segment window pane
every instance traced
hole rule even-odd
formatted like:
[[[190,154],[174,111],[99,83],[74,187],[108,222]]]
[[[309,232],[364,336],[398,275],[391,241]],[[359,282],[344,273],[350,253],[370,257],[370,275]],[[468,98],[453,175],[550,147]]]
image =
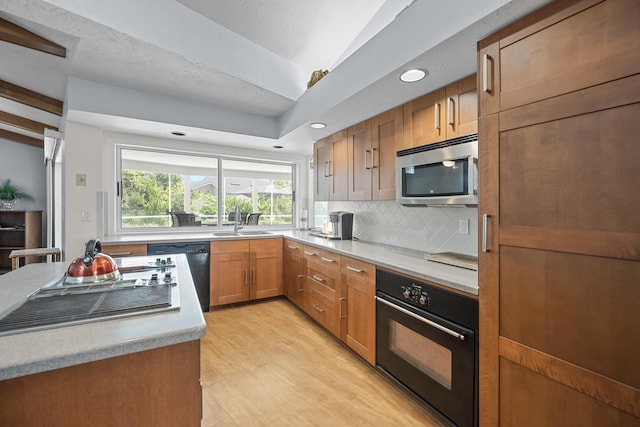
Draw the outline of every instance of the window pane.
[[[293,225],[293,166],[288,164],[275,164],[252,161],[222,159],[222,166],[224,181],[224,200],[225,222],[234,221],[236,205],[240,205],[241,218],[242,222],[249,225]]]
[[[217,223],[217,158],[196,156],[131,149],[121,149],[122,202],[121,207],[121,228],[151,227],[196,226],[206,223]]]

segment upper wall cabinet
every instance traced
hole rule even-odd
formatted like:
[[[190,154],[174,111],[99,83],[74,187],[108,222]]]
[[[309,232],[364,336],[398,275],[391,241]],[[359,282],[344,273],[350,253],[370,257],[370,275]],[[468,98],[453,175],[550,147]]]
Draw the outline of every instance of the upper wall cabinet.
[[[402,149],[412,148],[466,135],[477,133],[477,92],[476,75],[474,74],[461,80],[409,102],[404,105],[404,141]]]
[[[347,200],[347,131],[344,130],[318,141],[314,144],[315,172],[315,201],[341,200]]]

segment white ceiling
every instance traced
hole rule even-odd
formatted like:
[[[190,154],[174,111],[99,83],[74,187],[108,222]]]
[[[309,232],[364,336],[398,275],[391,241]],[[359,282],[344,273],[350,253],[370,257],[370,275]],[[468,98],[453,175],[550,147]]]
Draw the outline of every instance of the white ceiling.
[[[312,141],[476,71],[476,41],[543,4],[549,0],[460,0],[452,3],[435,0],[185,0],[0,0],[0,16],[68,48],[66,58],[58,58],[0,41],[0,78],[65,101],[68,119],[114,131],[171,138],[170,130],[185,131],[187,140],[273,151],[272,145],[283,145],[285,153],[310,154]],[[429,77],[416,85],[400,84],[396,75],[406,66],[420,66],[429,70]],[[48,117],[4,99],[0,108],[55,125],[56,117]],[[305,89],[312,70],[327,69],[331,72],[311,90]],[[322,131],[309,130],[308,123],[319,120],[329,125]]]

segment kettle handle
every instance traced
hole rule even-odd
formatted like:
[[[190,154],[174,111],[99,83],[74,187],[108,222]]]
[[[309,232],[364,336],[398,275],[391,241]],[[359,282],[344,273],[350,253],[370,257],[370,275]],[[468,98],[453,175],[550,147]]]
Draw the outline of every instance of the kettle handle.
[[[93,263],[95,257],[101,250],[101,243],[99,239],[98,239],[88,241],[86,247],[84,256],[82,261],[87,267],[91,267]]]

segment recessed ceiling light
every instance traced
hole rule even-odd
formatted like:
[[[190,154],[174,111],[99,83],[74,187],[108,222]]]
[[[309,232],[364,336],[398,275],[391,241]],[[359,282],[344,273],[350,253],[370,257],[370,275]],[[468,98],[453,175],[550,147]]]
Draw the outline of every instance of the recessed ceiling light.
[[[280,149],[285,148],[281,145],[274,145],[273,148],[276,149]]]
[[[427,74],[427,71],[422,69],[411,69],[404,71],[400,76],[400,80],[411,83],[412,82],[416,82],[423,79]]]
[[[171,134],[175,136],[185,136],[186,134],[182,132],[176,131],[172,131]]]
[[[310,127],[314,129],[322,129],[326,127],[326,125],[325,123],[315,122],[310,124]]]

